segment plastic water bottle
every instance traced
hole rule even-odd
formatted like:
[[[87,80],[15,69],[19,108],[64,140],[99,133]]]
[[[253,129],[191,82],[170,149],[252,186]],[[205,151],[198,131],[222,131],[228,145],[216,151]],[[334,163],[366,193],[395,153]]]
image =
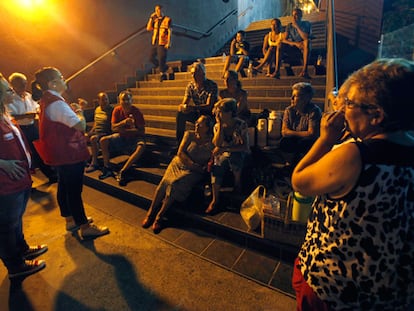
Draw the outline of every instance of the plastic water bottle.
[[[227,53],[223,52],[222,57],[222,62],[224,63],[226,60],[226,54]]]

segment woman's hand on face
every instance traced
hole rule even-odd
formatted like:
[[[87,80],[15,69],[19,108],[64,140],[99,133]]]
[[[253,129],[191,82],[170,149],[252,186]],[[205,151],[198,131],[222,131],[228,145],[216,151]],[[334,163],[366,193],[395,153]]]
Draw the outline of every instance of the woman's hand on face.
[[[339,141],[342,136],[345,129],[345,122],[344,113],[341,111],[335,111],[337,112],[326,113],[322,116],[321,123],[320,134],[320,138],[329,143],[333,145]]]

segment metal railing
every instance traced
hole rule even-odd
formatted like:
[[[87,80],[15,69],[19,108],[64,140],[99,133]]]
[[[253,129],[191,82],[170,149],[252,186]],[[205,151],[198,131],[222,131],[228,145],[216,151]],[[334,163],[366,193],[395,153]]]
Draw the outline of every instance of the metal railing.
[[[174,34],[184,36],[190,38],[194,40],[199,40],[206,37],[210,36],[216,28],[222,25],[233,15],[237,14],[237,10],[232,10],[209,29],[205,32],[197,30],[177,24],[173,24]],[[117,49],[123,46],[138,36],[146,32],[146,25],[141,27],[136,31],[127,37],[110,49],[95,59],[73,74],[66,79],[66,82],[69,82],[74,79],[109,55],[111,55],[116,52]],[[198,34],[200,36],[194,36],[188,33],[190,32]]]
[[[140,28],[135,32],[127,37],[119,43],[117,44],[112,48],[98,57],[88,64],[76,72],[66,79],[66,82],[69,82],[75,78],[94,65],[100,61],[107,56],[110,55],[116,51],[116,50],[124,45],[136,37],[146,32],[146,26],[144,26]]]

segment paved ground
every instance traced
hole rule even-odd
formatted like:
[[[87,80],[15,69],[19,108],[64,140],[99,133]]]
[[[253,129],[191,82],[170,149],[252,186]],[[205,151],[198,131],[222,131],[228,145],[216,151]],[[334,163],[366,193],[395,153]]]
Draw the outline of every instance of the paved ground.
[[[92,216],[97,224],[104,224],[110,227],[111,234],[92,241],[80,242],[77,236],[64,232],[64,220],[60,217],[55,198],[56,185],[42,185],[42,181],[34,177],[36,189],[28,206],[24,220],[24,229],[27,241],[32,244],[45,243],[49,244],[49,251],[42,257],[47,263],[46,269],[24,280],[20,287],[16,284],[10,284],[5,268],[0,268],[0,310],[33,310],[40,311],[57,310],[61,311],[72,310],[224,310],[295,310],[295,301],[289,296],[240,276],[160,239],[150,231],[140,228],[138,221],[142,216],[142,210],[85,187],[84,196],[88,216]],[[113,205],[114,209],[124,208],[130,212],[130,221],[125,221],[100,207],[109,204]]]

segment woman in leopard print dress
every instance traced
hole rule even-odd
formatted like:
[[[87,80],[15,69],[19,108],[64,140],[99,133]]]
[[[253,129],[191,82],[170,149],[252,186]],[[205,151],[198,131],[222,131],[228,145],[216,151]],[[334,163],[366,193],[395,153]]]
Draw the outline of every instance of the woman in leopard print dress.
[[[294,267],[293,285],[297,293],[297,310],[413,310],[414,302],[414,137],[414,105],[412,101],[412,89],[414,85],[414,63],[403,59],[379,59],[352,74],[345,83],[346,90],[338,100],[344,107],[339,111],[327,114],[322,118],[320,136],[311,149],[296,167],[292,176],[292,187],[304,195],[317,196],[307,227],[307,233]],[[348,130],[356,140],[331,150],[340,138],[344,130]]]

